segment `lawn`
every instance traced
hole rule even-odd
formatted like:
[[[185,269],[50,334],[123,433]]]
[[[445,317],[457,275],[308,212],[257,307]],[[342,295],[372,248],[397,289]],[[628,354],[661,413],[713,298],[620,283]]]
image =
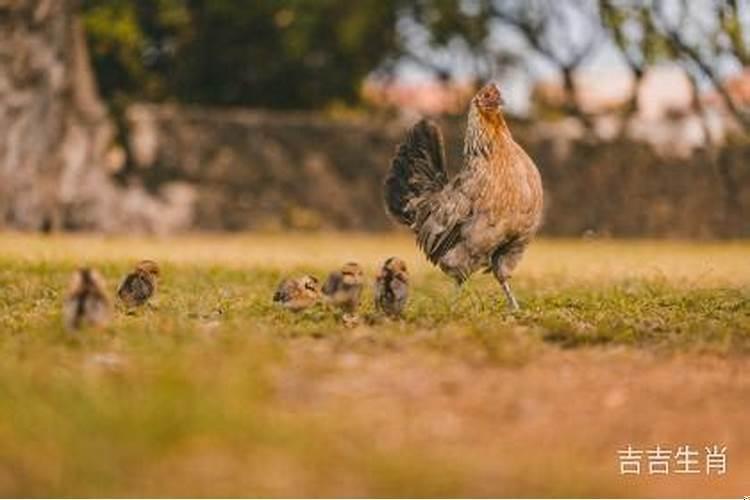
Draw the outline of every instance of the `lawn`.
[[[0,496],[449,496],[453,495],[600,496],[744,496],[750,491],[750,244],[589,240],[541,240],[533,245],[512,281],[523,310],[513,315],[506,310],[499,288],[489,275],[478,275],[461,290],[427,264],[406,235],[196,235],[164,239],[0,234]],[[371,281],[380,262],[393,254],[405,259],[412,273],[413,293],[403,321],[385,321],[374,314],[368,288],[359,327],[346,328],[333,312],[320,308],[297,314],[275,308],[270,299],[281,277],[307,271],[321,276],[347,260],[359,260]],[[60,303],[70,272],[83,263],[100,269],[112,289],[132,264],[143,257],[159,261],[163,276],[154,305],[130,315],[120,308],[108,329],[70,334],[62,329]],[[617,451],[629,444],[640,448],[727,445],[728,466],[725,474],[620,476]]]

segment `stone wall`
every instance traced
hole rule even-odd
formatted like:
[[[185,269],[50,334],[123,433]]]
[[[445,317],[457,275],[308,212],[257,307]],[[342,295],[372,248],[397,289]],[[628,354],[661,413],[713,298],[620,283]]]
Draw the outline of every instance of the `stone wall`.
[[[387,230],[393,228],[382,207],[381,184],[391,156],[408,123],[359,119],[332,119],[312,114],[270,113],[242,110],[216,110],[140,105],[129,109],[130,149],[135,166],[149,189],[157,191],[167,183],[179,182],[192,188],[193,228],[211,230],[300,229]],[[545,184],[547,210],[544,231],[548,235],[569,236],[591,235],[712,238],[750,236],[750,184],[749,145],[734,145],[714,154],[699,150],[686,157],[659,156],[647,145],[623,141],[593,144],[564,139],[551,128],[521,122],[511,124],[515,135],[539,165]],[[450,164],[458,166],[462,137],[462,120],[443,120]]]

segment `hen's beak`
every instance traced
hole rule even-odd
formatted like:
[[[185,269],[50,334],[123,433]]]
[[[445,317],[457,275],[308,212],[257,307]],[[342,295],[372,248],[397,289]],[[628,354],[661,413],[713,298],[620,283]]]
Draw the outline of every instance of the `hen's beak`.
[[[476,96],[474,101],[478,107],[487,110],[499,110],[505,103],[498,85],[493,82],[490,82],[480,89]]]
[[[498,107],[501,107],[505,105],[505,102],[500,89],[498,85],[494,83],[491,83],[492,86],[494,90],[495,102]]]

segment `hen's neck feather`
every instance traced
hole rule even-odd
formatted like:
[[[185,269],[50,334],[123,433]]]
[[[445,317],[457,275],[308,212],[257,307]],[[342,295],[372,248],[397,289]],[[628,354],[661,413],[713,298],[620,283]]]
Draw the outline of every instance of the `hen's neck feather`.
[[[493,114],[483,113],[472,103],[469,111],[464,146],[464,155],[468,165],[473,164],[470,160],[476,157],[487,160],[500,156],[512,150],[510,147],[513,141],[510,131],[500,111]]]

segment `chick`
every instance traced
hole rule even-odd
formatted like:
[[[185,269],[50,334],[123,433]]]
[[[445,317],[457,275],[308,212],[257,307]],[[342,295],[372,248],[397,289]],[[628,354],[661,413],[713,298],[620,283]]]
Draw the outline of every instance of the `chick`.
[[[323,294],[325,295],[328,302],[335,306],[340,308],[346,313],[352,314],[355,313],[359,305],[364,280],[362,268],[356,263],[350,262],[343,265],[341,270],[332,272],[328,277],[322,289]]]
[[[274,302],[289,310],[296,312],[309,308],[317,304],[320,299],[320,285],[319,281],[316,277],[309,275],[305,275],[298,278],[289,278],[282,280],[273,296],[273,302]]]
[[[375,280],[375,305],[376,309],[391,317],[399,317],[408,299],[409,287],[409,280],[408,271],[405,263],[402,259],[395,257],[391,257],[385,261]]]
[[[156,293],[157,282],[160,272],[158,265],[154,261],[148,260],[142,260],[136,265],[135,269],[124,278],[117,291],[117,295],[124,304],[129,307],[139,306],[144,304]]]
[[[63,315],[65,326],[70,330],[75,330],[88,326],[103,327],[111,320],[111,303],[106,290],[106,284],[97,271],[89,268],[81,268],[72,275],[67,293],[64,300],[63,309]]]

